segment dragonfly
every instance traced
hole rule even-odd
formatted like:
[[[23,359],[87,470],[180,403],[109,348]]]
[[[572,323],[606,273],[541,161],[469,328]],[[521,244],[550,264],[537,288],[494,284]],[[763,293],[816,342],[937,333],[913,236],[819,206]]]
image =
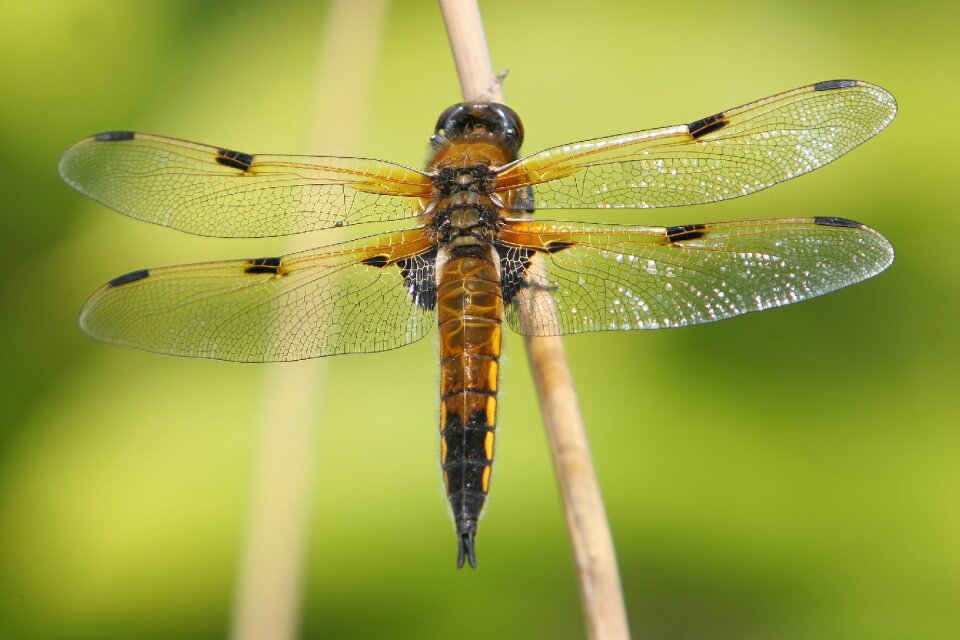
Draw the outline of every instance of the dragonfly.
[[[640,226],[541,219],[534,211],[603,208],[620,217],[628,210],[703,204],[749,195],[831,163],[884,129],[894,119],[898,104],[884,88],[856,80],[829,80],[787,91],[683,124],[567,143],[528,155],[519,153],[525,133],[519,116],[506,105],[485,101],[458,102],[441,113],[430,139],[429,157],[424,170],[368,158],[256,154],[131,131],[106,132],[81,140],[63,154],[58,171],[68,185],[107,206],[136,219],[202,236],[258,238],[393,221],[403,228],[284,255],[141,269],[114,278],[93,293],[80,312],[80,328],[100,341],[172,355],[246,362],[283,361],[393,349],[418,341],[437,325],[440,349],[440,462],[457,536],[457,567],[476,566],[477,523],[489,491],[494,452],[502,325],[524,336],[555,336],[597,331],[672,328],[701,324],[802,301],[871,278],[892,264],[894,250],[883,236],[859,222],[831,215],[658,226]]]

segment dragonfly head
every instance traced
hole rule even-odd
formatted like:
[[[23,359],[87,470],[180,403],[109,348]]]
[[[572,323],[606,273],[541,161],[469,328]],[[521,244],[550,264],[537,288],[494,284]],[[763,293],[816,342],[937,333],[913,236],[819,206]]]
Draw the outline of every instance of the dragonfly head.
[[[477,101],[456,104],[446,109],[439,117],[430,143],[436,150],[450,142],[467,141],[486,138],[506,145],[514,156],[519,150],[523,140],[523,127],[519,117],[513,110],[503,104]]]

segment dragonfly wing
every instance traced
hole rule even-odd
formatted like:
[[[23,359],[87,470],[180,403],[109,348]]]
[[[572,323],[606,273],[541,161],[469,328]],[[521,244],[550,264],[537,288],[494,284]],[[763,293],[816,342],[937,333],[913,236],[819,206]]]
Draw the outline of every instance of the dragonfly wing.
[[[288,361],[336,354],[383,351],[418,341],[435,323],[434,247],[421,229],[381,235],[280,257],[202,263],[136,271],[114,279],[92,295],[80,313],[80,325],[89,335],[107,342],[166,354],[247,362]]]
[[[510,223],[501,235],[502,271],[509,290],[505,316],[510,326],[520,334],[542,336],[606,330],[656,329],[700,324],[801,301],[867,279],[884,270],[893,260],[892,246],[878,233],[854,221],[824,217],[756,220],[663,227],[638,227],[571,223],[518,221]]]
[[[789,91],[684,124],[567,144],[542,151],[499,169],[495,187],[502,192],[522,193],[529,188],[538,209],[591,208],[647,208],[701,204],[747,195],[814,170],[840,157],[884,129],[894,118],[898,106],[893,96],[881,87],[854,80],[826,81]]]
[[[71,187],[131,217],[194,234],[221,237],[257,237],[278,236],[365,222],[393,220],[414,217],[420,213],[420,199],[429,197],[432,192],[431,178],[420,171],[383,161],[356,158],[251,154],[161,136],[128,132],[112,132],[83,139],[64,153],[59,166],[61,176]]]

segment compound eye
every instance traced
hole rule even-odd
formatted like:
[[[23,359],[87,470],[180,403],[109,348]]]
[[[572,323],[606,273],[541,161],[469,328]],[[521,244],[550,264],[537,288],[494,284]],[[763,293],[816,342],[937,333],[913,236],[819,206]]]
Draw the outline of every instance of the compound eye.
[[[495,107],[497,115],[500,121],[504,138],[519,147],[523,140],[523,130],[521,122],[518,115],[511,109],[505,105],[497,104]]]
[[[459,103],[449,107],[441,113],[435,126],[435,133],[446,138],[452,132],[451,129],[455,125],[457,120],[461,118],[461,113],[464,107],[463,103]]]

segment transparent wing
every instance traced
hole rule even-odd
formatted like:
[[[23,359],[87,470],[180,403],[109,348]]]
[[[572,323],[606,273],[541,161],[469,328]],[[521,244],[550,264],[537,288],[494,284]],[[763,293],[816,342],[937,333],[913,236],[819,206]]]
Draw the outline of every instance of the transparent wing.
[[[526,276],[504,312],[510,326],[521,334],[542,336],[605,330],[659,329],[704,323],[801,301],[872,277],[893,263],[893,248],[880,234],[858,223],[843,219],[826,217],[757,220],[664,227],[639,227],[547,222],[512,222],[503,230],[500,250],[504,273],[523,272]]]
[[[107,342],[166,354],[247,362],[286,361],[345,353],[383,351],[418,341],[435,323],[434,297],[419,291],[415,283],[433,280],[432,245],[422,230],[411,230],[332,245],[282,257],[202,263],[137,271],[118,277],[95,292],[81,311],[80,325],[89,335]]]
[[[428,198],[432,191],[431,178],[420,171],[383,161],[341,157],[256,155],[154,135],[128,132],[113,132],[86,138],[66,151],[59,164],[61,177],[73,188],[131,217],[198,235],[222,237],[255,237],[278,236],[371,221],[395,220],[419,215],[419,198]]]
[[[700,204],[746,195],[811,171],[833,161],[881,131],[893,120],[897,109],[895,98],[883,88],[858,81],[836,79],[788,91],[687,124],[572,143],[544,150],[501,168],[495,184],[501,193],[530,187],[537,209],[588,208],[645,208]]]

